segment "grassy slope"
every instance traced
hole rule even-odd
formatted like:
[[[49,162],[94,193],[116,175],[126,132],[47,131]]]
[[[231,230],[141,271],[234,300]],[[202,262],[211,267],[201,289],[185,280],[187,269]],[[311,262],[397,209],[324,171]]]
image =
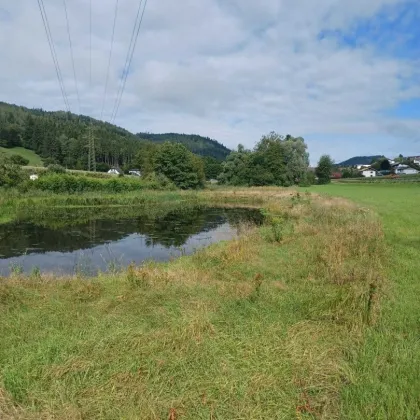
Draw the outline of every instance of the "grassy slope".
[[[353,375],[347,364],[348,353],[357,353],[367,324],[375,321],[377,295],[370,285],[380,288],[382,279],[380,266],[383,255],[380,225],[370,213],[358,210],[344,201],[290,197],[290,190],[270,189],[207,193],[202,199],[217,202],[263,201],[269,216],[265,226],[257,230],[247,229],[240,239],[216,245],[195,254],[166,264],[150,264],[140,268],[130,268],[121,275],[104,275],[96,279],[42,280],[38,278],[16,278],[0,283],[0,418],[117,419],[281,419],[340,418],[339,395],[344,384],[350,382]]]
[[[10,148],[6,148],[0,147],[0,153],[4,153],[7,155],[19,155],[29,160],[29,166],[40,167],[44,166],[43,165],[42,161],[40,156],[35,153],[34,151],[20,147]]]
[[[420,419],[420,382],[419,378],[420,366],[420,228],[420,186],[410,185],[341,185],[314,187],[315,191],[349,198],[378,212],[383,221],[386,239],[390,251],[386,268],[391,284],[388,298],[383,305],[383,313],[378,325],[370,330],[365,345],[353,362],[356,373],[356,380],[352,386],[345,388],[343,395],[343,418],[356,419]]]

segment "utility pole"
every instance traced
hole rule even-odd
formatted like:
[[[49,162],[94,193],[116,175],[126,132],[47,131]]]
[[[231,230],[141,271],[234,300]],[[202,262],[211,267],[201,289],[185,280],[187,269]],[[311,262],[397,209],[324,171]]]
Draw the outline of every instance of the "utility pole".
[[[95,143],[95,138],[93,134],[92,128],[92,124],[90,124],[89,129],[89,134],[88,155],[88,170],[91,171],[96,172],[96,164]]]
[[[96,164],[95,143],[95,137],[92,128],[92,124],[90,123],[88,128],[88,132],[86,136],[87,140],[88,154],[88,171],[91,171],[96,172]]]

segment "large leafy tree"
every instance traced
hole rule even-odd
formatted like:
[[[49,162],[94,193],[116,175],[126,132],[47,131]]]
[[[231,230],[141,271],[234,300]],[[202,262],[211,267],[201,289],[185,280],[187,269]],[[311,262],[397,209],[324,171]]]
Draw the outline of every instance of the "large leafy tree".
[[[249,168],[251,155],[250,151],[245,149],[242,145],[239,145],[237,150],[230,153],[222,165],[222,170],[219,176],[219,180],[221,184],[236,185],[236,186],[243,185],[248,185],[250,180],[249,179]]]
[[[165,175],[169,179],[179,188],[184,189],[198,188],[203,186],[204,182],[204,168],[202,160],[194,155],[183,145],[179,143],[171,143],[167,142],[160,146],[156,154],[154,168],[156,173]]]
[[[210,180],[211,179],[217,179],[220,174],[222,170],[222,163],[216,159],[212,157],[204,157],[203,160],[204,164],[204,168],[206,179]]]
[[[327,184],[331,182],[331,176],[333,172],[334,164],[334,163],[332,159],[329,155],[322,155],[318,163],[318,165],[316,169],[316,174],[318,178],[318,183],[321,184]]]
[[[272,132],[263,136],[252,152],[247,150],[240,146],[237,151],[231,153],[228,157],[223,165],[219,180],[223,183],[233,185],[240,185],[261,186],[268,185],[289,186],[305,182],[307,177],[309,162],[309,158],[306,145],[302,137],[295,138],[290,135],[283,136],[275,132]]]

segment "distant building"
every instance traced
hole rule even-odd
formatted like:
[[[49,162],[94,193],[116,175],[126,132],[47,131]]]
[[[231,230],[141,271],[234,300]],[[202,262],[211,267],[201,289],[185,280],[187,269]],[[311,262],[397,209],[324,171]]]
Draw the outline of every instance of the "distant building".
[[[413,156],[406,158],[411,161],[415,164],[420,165],[420,156]]]
[[[37,174],[34,174],[30,175],[29,179],[30,177],[30,181],[31,180],[33,181],[38,180],[39,176]]]
[[[376,177],[377,175],[377,171],[374,169],[370,167],[369,167],[361,170],[360,172],[362,176],[367,178]]]
[[[419,171],[407,165],[400,164],[394,167],[395,174],[400,175],[414,175],[419,173]]]
[[[124,173],[118,168],[113,168],[109,170],[108,173],[108,174],[119,175]]]
[[[357,165],[357,169],[359,170],[365,168],[370,168],[371,165]]]
[[[208,182],[211,184],[218,184],[219,181],[215,179],[210,179]]]
[[[135,176],[141,177],[142,175],[141,176],[141,171],[138,169],[131,169],[133,170],[129,170],[129,174]]]

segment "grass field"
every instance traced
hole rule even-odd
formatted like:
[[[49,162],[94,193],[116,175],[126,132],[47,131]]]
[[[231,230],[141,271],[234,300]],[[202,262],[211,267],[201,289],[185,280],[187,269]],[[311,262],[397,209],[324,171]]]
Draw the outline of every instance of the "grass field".
[[[38,167],[42,167],[43,165],[42,161],[40,156],[38,155],[33,151],[22,147],[6,148],[0,147],[0,153],[4,153],[9,156],[14,155],[19,155],[29,160],[29,166]]]
[[[420,186],[399,184],[389,185],[380,184],[366,185],[349,185],[337,184],[323,187],[313,187],[311,191],[349,198],[378,213],[384,225],[385,239],[388,246],[388,257],[385,267],[390,283],[388,294],[382,305],[382,315],[377,326],[369,330],[365,344],[354,357],[352,364],[354,368],[355,380],[353,384],[344,388],[342,396],[343,418],[354,419],[420,419],[420,413],[420,273]]]
[[[102,275],[95,279],[77,278],[59,280],[37,274],[27,278],[17,276],[0,281],[0,418],[9,419],[299,419],[419,419],[419,283],[420,188],[413,185],[336,185],[309,188],[316,196],[278,188],[222,190],[201,193],[153,192],[146,200],[197,200],[220,204],[253,203],[265,208],[266,222],[261,228],[244,227],[242,238],[212,246],[193,255],[167,263],[132,267],[119,275]],[[69,205],[83,197],[50,197],[52,205]],[[131,205],[139,198],[130,193],[122,200]],[[361,207],[347,200],[329,195],[345,197],[358,203]]]
[[[2,341],[0,352],[0,418],[117,419],[209,419],[340,418],[340,394],[344,385],[353,381],[348,364],[348,353],[357,353],[368,324],[375,324],[384,278],[380,272],[383,255],[381,226],[373,214],[358,209],[346,201],[297,195],[290,190],[267,189],[206,192],[201,199],[216,203],[261,202],[267,215],[265,225],[260,228],[244,227],[242,238],[216,245],[195,254],[169,263],[132,267],[120,275],[103,275],[94,279],[77,278],[57,280],[35,274],[30,278],[17,277],[2,281],[0,291],[0,334]]]

